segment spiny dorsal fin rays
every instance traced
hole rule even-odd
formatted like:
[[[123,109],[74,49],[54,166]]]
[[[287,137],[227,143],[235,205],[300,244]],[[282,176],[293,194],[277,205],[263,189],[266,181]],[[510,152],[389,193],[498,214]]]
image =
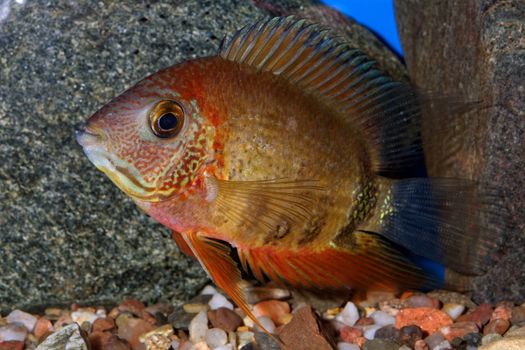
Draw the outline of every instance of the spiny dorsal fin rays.
[[[224,38],[218,53],[224,59],[253,67],[282,77],[340,112],[341,116],[363,132],[363,138],[370,146],[374,170],[385,175],[401,173],[408,168],[415,167],[414,162],[423,160],[420,138],[420,128],[419,117],[421,110],[418,95],[409,84],[394,82],[376,68],[374,62],[360,51],[350,47],[339,39],[329,38],[329,31],[316,24],[309,24],[305,20],[287,17],[263,20],[239,30],[232,38]]]

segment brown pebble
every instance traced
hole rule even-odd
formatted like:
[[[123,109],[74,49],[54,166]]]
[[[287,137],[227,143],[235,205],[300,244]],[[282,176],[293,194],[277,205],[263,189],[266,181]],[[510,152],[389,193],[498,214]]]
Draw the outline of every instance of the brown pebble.
[[[238,327],[242,325],[243,321],[239,315],[233,311],[227,308],[222,307],[215,310],[210,310],[207,314],[210,321],[213,327],[222,329],[228,332],[235,331]]]
[[[92,332],[101,332],[110,330],[114,328],[115,328],[115,321],[112,319],[108,317],[104,318],[99,318],[95,320],[92,326]]]
[[[33,333],[37,339],[39,339],[45,334],[52,330],[53,328],[51,321],[45,317],[40,317],[35,324],[35,326],[33,330]]]
[[[356,340],[361,337],[363,337],[363,333],[362,329],[356,327],[344,326],[339,330],[339,334],[341,338],[344,342],[351,343],[355,344]]]
[[[133,318],[129,318],[120,324],[117,320],[117,323],[119,325],[118,332],[118,336],[123,339],[129,342],[133,350],[145,350],[145,346],[140,342],[139,337],[143,334],[149,332],[155,328],[149,323],[141,319]]]
[[[478,333],[479,329],[475,322],[469,321],[465,321],[459,322],[444,327],[439,330],[442,335],[446,338],[446,340],[450,341],[455,338],[461,338],[467,334],[472,333]]]
[[[429,348],[425,341],[421,339],[419,340],[417,340],[414,345],[414,350],[429,350]]]
[[[373,318],[369,317],[362,317],[357,321],[355,325],[358,326],[362,326],[373,325],[375,322]]]
[[[270,317],[277,327],[285,323],[284,318],[290,314],[290,306],[287,302],[276,300],[266,300],[258,303],[254,305],[253,310],[253,314],[257,317],[265,316]]]
[[[504,319],[493,319],[484,327],[483,332],[484,335],[495,333],[502,335],[508,330],[510,326],[510,322],[508,320]]]
[[[2,341],[4,342],[0,342],[0,350],[23,350],[24,346],[25,343],[22,341]]]
[[[460,316],[457,320],[457,322],[463,322],[470,321],[475,322],[477,326],[481,328],[485,324],[489,321],[493,311],[492,307],[488,304],[481,304],[473,311],[464,315]]]
[[[525,307],[523,304],[522,306],[518,306],[513,308],[512,310],[511,317],[511,323],[514,325],[519,325],[517,326],[525,325]]]
[[[109,313],[108,316],[109,317],[113,319],[115,319],[119,316],[120,312],[120,309],[119,311],[118,307],[113,308]]]
[[[107,332],[98,331],[91,333],[88,337],[88,341],[90,345],[90,349],[93,350],[101,350],[105,349],[105,344],[111,336],[111,334]]]
[[[107,341],[103,350],[130,350],[131,348],[130,344],[126,341],[122,339],[121,339],[115,335],[111,335],[111,336]]]
[[[144,304],[140,301],[135,299],[127,299],[123,301],[118,305],[118,309],[122,312],[122,311],[126,311],[130,312],[136,316],[142,316],[142,311],[146,308]]]
[[[512,307],[507,304],[503,304],[496,307],[492,313],[491,318],[491,320],[500,319],[507,320],[507,321],[511,318],[512,312]]]

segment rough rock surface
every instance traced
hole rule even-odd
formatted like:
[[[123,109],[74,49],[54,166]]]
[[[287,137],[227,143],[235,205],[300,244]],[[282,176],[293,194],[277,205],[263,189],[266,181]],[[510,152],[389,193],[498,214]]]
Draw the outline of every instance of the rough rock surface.
[[[101,173],[92,166],[75,141],[74,132],[94,112],[108,100],[142,77],[182,60],[213,53],[225,34],[266,15],[268,11],[300,12],[312,4],[311,0],[274,1],[259,8],[253,2],[236,0],[214,1],[182,0],[178,1],[128,2],[61,1],[46,2],[1,1],[0,33],[0,311],[14,308],[33,309],[41,305],[70,303],[77,300],[87,303],[112,302],[126,296],[148,301],[162,297],[176,303],[189,299],[207,279],[201,268],[177,250],[168,231],[148,218]],[[354,45],[360,46],[394,75],[403,76],[405,71],[396,58],[364,29],[349,21],[353,28]]]
[[[395,7],[399,30],[410,77],[415,84],[423,89],[443,94],[462,94],[469,100],[481,100],[490,107],[480,109],[471,115],[467,122],[463,122],[459,144],[455,147],[448,142],[459,130],[450,128],[446,133],[433,132],[426,135],[425,142],[435,147],[427,159],[430,175],[469,178],[494,183],[502,189],[502,206],[510,211],[510,221],[502,257],[484,276],[477,278],[474,284],[474,300],[493,300],[511,299],[521,303],[525,292],[525,265],[522,258],[525,253],[525,177],[521,174],[525,172],[525,23],[525,3],[520,0],[459,0],[441,1],[395,0]],[[442,120],[428,118],[423,121],[423,126],[429,130],[443,130]],[[447,154],[452,154],[451,165],[444,166],[440,159]]]

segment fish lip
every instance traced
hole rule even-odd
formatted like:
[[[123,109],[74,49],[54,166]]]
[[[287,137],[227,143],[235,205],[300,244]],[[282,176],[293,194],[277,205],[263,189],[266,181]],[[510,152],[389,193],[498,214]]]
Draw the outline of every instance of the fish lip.
[[[84,129],[76,130],[75,135],[77,143],[79,144],[84,148],[97,145],[104,140],[104,136],[102,132],[89,127],[85,127]]]

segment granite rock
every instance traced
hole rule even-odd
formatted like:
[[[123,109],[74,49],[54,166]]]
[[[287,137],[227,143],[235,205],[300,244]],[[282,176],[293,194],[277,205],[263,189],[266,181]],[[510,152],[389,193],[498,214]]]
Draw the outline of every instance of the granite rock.
[[[352,46],[359,47],[369,54],[386,70],[397,77],[406,77],[406,71],[397,58],[369,32],[352,21],[325,11],[312,0],[254,1],[225,0],[220,2],[191,0],[140,2],[124,1],[96,2],[85,0],[72,2],[64,0],[49,2],[6,0],[0,20],[0,166],[0,254],[2,258],[0,280],[0,312],[16,308],[36,311],[50,305],[66,305],[76,300],[88,303],[114,303],[125,296],[151,302],[161,298],[179,304],[193,296],[208,279],[198,264],[180,253],[171,239],[170,233],[138,210],[135,205],[89,162],[75,141],[74,132],[83,125],[87,118],[107,101],[146,75],[185,59],[213,54],[225,34],[268,14],[302,13],[316,19],[325,18],[325,22],[340,30],[344,26],[344,34]]]
[[[504,230],[505,236],[494,233],[494,240],[504,241],[501,251],[494,252],[498,263],[487,262],[488,271],[472,283],[475,301],[495,301],[505,299],[521,302],[525,291],[525,265],[522,258],[525,253],[525,177],[519,175],[525,171],[525,154],[523,150],[525,139],[525,44],[523,40],[525,33],[525,3],[521,0],[461,0],[439,1],[395,0],[395,8],[399,31],[411,80],[421,89],[445,95],[460,95],[470,101],[483,101],[484,108],[479,108],[467,118],[462,118],[455,127],[442,132],[431,132],[423,135],[425,144],[434,146],[426,155],[429,174],[433,176],[466,178],[489,182],[501,189],[496,203],[500,213],[508,211],[508,219]],[[423,118],[423,130],[442,130],[443,118]],[[448,140],[458,140],[456,135],[461,135],[458,142],[453,145]],[[443,158],[448,160],[447,166],[443,166]]]

